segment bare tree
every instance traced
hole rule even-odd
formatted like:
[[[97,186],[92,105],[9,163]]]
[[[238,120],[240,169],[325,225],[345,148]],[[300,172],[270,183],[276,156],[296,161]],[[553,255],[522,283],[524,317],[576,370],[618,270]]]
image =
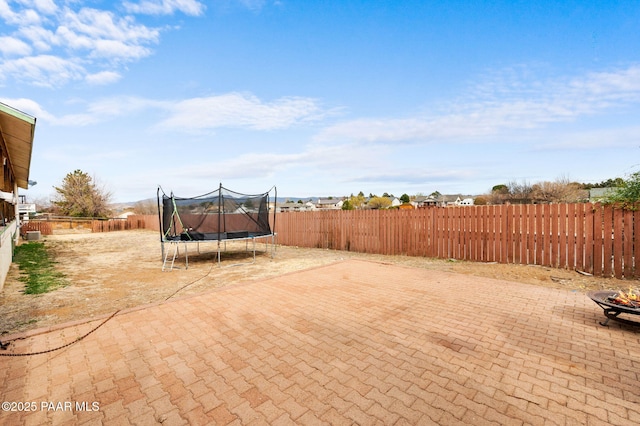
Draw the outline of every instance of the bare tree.
[[[30,201],[37,205],[36,206],[36,211],[39,212],[50,212],[52,211],[54,207],[51,202],[50,197],[37,197]]]
[[[550,203],[572,203],[584,200],[587,196],[587,191],[583,190],[581,184],[575,182],[571,182],[567,177],[561,177],[552,182],[548,181],[541,182],[533,185],[533,198],[535,202]]]
[[[139,201],[134,205],[134,213],[137,214],[143,215],[158,214],[158,210],[157,201],[152,199],[145,200]]]
[[[106,217],[111,213],[108,207],[111,197],[111,193],[102,186],[99,186],[91,176],[80,170],[75,170],[74,172],[67,174],[62,183],[59,187],[54,187],[57,193],[53,202],[61,214],[69,216],[80,217]]]
[[[474,205],[485,205],[489,204],[489,197],[487,196],[477,196],[474,200]]]
[[[532,200],[533,186],[525,180],[520,183],[516,181],[512,181],[507,184],[508,190],[508,201],[515,203],[530,203]]]

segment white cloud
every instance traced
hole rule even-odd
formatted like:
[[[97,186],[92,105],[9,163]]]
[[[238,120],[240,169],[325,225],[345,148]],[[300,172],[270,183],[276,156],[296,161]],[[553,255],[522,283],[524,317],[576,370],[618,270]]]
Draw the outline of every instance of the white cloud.
[[[41,107],[37,102],[30,99],[22,98],[0,98],[0,102],[1,102],[14,108],[24,112],[34,117],[38,120],[43,119],[50,120],[54,117]]]
[[[374,142],[389,142],[408,141],[422,143],[430,143],[455,138],[472,138],[478,140],[510,130],[539,128],[550,123],[569,122],[581,117],[595,114],[614,107],[621,109],[627,106],[640,101],[640,66],[636,65],[622,70],[590,74],[567,82],[560,80],[541,82],[537,81],[529,82],[523,80],[506,82],[499,79],[489,83],[485,82],[467,97],[451,103],[443,113],[430,116],[426,115],[401,118],[365,118],[339,123],[326,129],[316,136],[316,140],[352,140]]]
[[[90,104],[87,109],[90,114],[97,116],[106,116],[113,117],[127,115],[131,115],[138,112],[145,111],[149,109],[157,109],[166,108],[169,103],[160,101],[150,100],[142,98],[130,96],[119,96],[117,97],[112,97],[99,100]]]
[[[19,29],[16,34],[20,36],[27,41],[32,44],[35,49],[41,52],[49,52],[57,42],[57,37],[53,32],[40,26],[27,26]]]
[[[111,120],[118,117],[129,116],[143,111],[147,111],[151,109],[164,110],[169,107],[169,103],[133,97],[120,96],[103,99],[84,105],[84,111],[77,113],[72,113],[56,115],[47,111],[35,101],[27,99],[9,99],[6,103],[16,107],[32,115],[41,120],[46,121],[53,125],[62,126],[80,127],[99,123]],[[120,77],[111,72],[105,72],[100,75],[94,76],[96,80],[95,84],[102,79],[106,80]],[[60,109],[64,105],[57,105]]]
[[[32,50],[30,46],[26,43],[14,37],[4,37],[0,36],[0,53],[6,56],[23,56],[31,54]]]
[[[140,2],[130,2],[124,1],[123,6],[128,12],[133,13],[155,15],[171,15],[177,12],[181,12],[187,15],[194,16],[199,16],[204,13],[205,7],[201,2],[194,0],[145,0]]]
[[[552,142],[544,143],[538,143],[532,142],[532,149],[538,151],[582,150],[625,148],[631,148],[640,147],[640,127],[636,126],[631,127],[609,128],[569,133],[554,133]],[[538,137],[537,140],[542,139]]]
[[[58,9],[58,8],[53,0],[21,0],[20,3],[34,10],[43,14],[50,15],[54,14]]]
[[[187,169],[176,172],[176,176],[207,179],[235,179],[247,176],[247,170],[251,170],[251,178],[265,178],[271,176],[276,170],[285,168],[289,165],[300,162],[308,156],[304,153],[284,154],[262,153],[242,154],[236,158],[226,159],[222,161],[197,165],[193,165]]]
[[[238,0],[240,4],[241,4],[248,9],[253,11],[257,11],[263,8],[266,2],[265,0]]]
[[[161,29],[148,26],[136,21],[132,15],[119,15],[113,11],[84,7],[78,2],[65,2],[64,6],[59,7],[51,0],[23,0],[9,3],[5,0],[0,0],[0,59],[1,80],[7,81],[14,79],[38,86],[55,87],[77,80],[93,80],[104,71],[116,71],[113,67],[120,67],[127,63],[152,55],[154,47],[160,40]],[[187,0],[170,2],[179,10],[197,10],[196,2]],[[118,80],[102,78],[103,83]],[[61,75],[56,75],[56,71],[61,71]]]
[[[402,171],[375,173],[364,175],[360,175],[350,180],[350,182],[383,183],[381,184],[397,183],[405,185],[418,184],[423,184],[427,182],[455,181],[469,179],[474,173],[468,169],[456,169],[452,168],[424,170],[425,169],[405,168]]]
[[[170,116],[160,126],[187,131],[194,130],[211,129],[221,127],[241,127],[256,130],[270,130],[286,128],[298,122],[318,120],[326,114],[319,106],[314,99],[294,97],[281,98],[269,103],[264,102],[253,95],[240,93],[231,93],[222,95],[183,100],[173,105],[169,111]]]
[[[316,178],[324,178],[328,175],[334,176],[355,174],[359,176],[365,171],[373,175],[386,167],[385,159],[389,151],[383,150],[373,150],[369,147],[357,144],[338,146],[333,145],[327,146],[313,144],[302,148],[299,152],[280,153],[268,152],[254,152],[238,155],[234,157],[225,157],[224,160],[198,163],[190,163],[188,168],[177,168],[173,171],[160,173],[164,175],[169,174],[176,178],[189,178],[201,181],[238,179],[247,178],[249,170],[251,179],[269,179],[288,170],[294,169],[299,178],[310,173]],[[356,182],[359,178],[353,177],[345,180]],[[354,169],[354,158],[357,158],[358,168]]]
[[[121,79],[123,77],[119,73],[111,71],[102,71],[92,74],[86,75],[85,80],[88,84],[93,85],[105,85],[113,83]]]
[[[169,116],[164,121],[160,121],[159,127],[164,130],[169,129],[182,132],[198,132],[222,127],[241,128],[267,131],[287,128],[301,123],[314,122],[334,113],[332,110],[323,110],[314,99],[293,97],[278,99],[272,102],[264,102],[252,94],[232,93],[209,97],[188,99],[177,102],[165,100],[158,100],[129,96],[113,96],[82,105],[83,111],[60,115],[46,114],[46,120],[56,125],[71,126],[83,126],[111,120],[118,117],[144,112],[148,119],[154,111]],[[121,78],[118,73],[111,71],[104,71],[94,74],[78,73],[77,78],[81,75],[86,77],[87,84],[102,84]],[[47,67],[37,68],[34,64],[31,73],[39,72],[43,74],[55,65],[62,67],[66,65],[73,69],[71,65],[63,63],[57,65],[56,58],[46,58],[51,61]]]
[[[66,12],[56,32],[60,43],[77,50],[89,50],[92,57],[122,60],[138,59],[149,55],[151,51],[145,45],[159,41],[159,30],[149,28],[143,25],[136,24],[132,17],[119,18],[110,12],[84,8],[77,13],[70,10]]]
[[[83,34],[94,40],[114,40],[134,42],[147,41],[156,41],[160,32],[155,29],[151,29],[141,24],[137,24],[133,18],[128,16],[123,17],[119,17],[110,12],[87,8],[83,8],[78,13],[68,9],[61,20],[61,25],[66,26],[71,30],[79,34]]]
[[[128,61],[141,59],[152,54],[152,50],[139,44],[128,44],[128,43],[116,40],[97,40],[94,45],[90,56],[93,58],[100,58],[111,59],[117,62],[128,62]]]
[[[85,69],[80,65],[66,59],[50,55],[41,55],[8,60],[0,64],[0,75],[13,75],[17,80],[30,81],[36,86],[51,87],[62,85],[72,81],[81,80],[86,73]]]
[[[8,25],[27,25],[41,23],[41,18],[37,11],[29,7],[29,5],[18,4],[19,11],[14,11],[6,0],[0,0],[0,16]]]
[[[91,103],[87,105],[84,112],[72,114],[68,114],[57,117],[52,117],[51,121],[53,125],[66,126],[85,126],[107,121],[111,120],[118,117],[129,116],[142,111],[146,111],[150,109],[163,109],[167,107],[166,103],[133,97],[121,96],[102,99]]]
[[[134,149],[118,149],[113,147],[107,150],[97,150],[89,144],[68,144],[62,143],[54,147],[46,147],[42,155],[50,161],[61,162],[68,162],[72,161],[81,164],[85,167],[98,165],[106,161],[111,161],[127,159],[138,154]]]
[[[635,65],[626,69],[613,72],[590,73],[586,78],[573,80],[569,86],[578,94],[583,93],[589,94],[592,96],[604,97],[605,101],[618,100],[630,100],[637,101],[640,97],[640,65]]]

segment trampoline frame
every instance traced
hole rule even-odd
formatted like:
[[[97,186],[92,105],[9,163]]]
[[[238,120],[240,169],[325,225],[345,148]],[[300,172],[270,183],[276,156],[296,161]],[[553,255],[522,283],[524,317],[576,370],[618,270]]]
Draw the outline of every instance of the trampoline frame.
[[[196,244],[198,255],[200,252],[200,243],[212,243],[217,241],[216,259],[219,267],[221,267],[221,253],[226,250],[226,242],[245,241],[245,252],[252,252],[252,260],[248,262],[230,264],[225,266],[237,266],[256,263],[256,240],[265,239],[265,252],[270,254],[271,258],[275,257],[276,247],[276,241],[277,233],[272,233],[264,235],[220,240],[200,240],[196,241],[174,240],[165,240],[162,242],[163,262],[162,271],[173,270],[176,258],[179,254],[179,250],[180,244],[184,244],[185,262],[185,268],[188,269],[189,263],[188,246]],[[171,250],[165,250],[165,244],[169,244],[169,247],[173,247],[173,255],[171,256]],[[249,251],[249,240],[252,244],[252,248]],[[170,266],[167,265],[170,255]],[[271,239],[271,243],[269,245],[269,239]],[[220,247],[224,244],[224,248]]]

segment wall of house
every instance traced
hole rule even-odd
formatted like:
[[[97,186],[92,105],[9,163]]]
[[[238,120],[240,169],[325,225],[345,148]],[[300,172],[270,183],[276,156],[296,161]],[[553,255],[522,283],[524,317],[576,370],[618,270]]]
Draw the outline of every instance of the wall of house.
[[[0,167],[2,171],[0,174],[0,191],[8,193],[16,193],[17,189],[15,179],[12,172],[9,160],[6,146],[4,145],[3,138],[0,137]],[[8,222],[16,217],[16,208],[14,204],[4,200],[0,200],[0,225],[4,222]]]
[[[2,290],[13,259],[13,252],[15,241],[15,237],[18,231],[16,220],[7,223],[7,226],[0,227],[0,290]]]

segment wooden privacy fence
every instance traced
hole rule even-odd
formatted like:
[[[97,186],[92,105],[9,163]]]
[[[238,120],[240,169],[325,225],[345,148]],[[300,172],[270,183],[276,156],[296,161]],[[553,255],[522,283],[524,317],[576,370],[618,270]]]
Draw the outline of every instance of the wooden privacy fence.
[[[389,255],[406,255],[486,262],[538,265],[582,271],[598,276],[624,278],[640,278],[640,211],[626,210],[598,204],[554,204],[550,205],[507,205],[471,206],[406,210],[373,210],[298,212],[278,214],[275,220],[278,244],[294,246],[323,248]]]
[[[92,232],[107,232],[125,230],[142,229],[159,230],[159,219],[157,215],[131,215],[124,219],[92,220]]]
[[[43,235],[49,235],[56,232],[63,232],[69,230],[91,230],[92,218],[69,217],[57,216],[51,217],[50,215],[45,217],[39,217],[30,219],[28,223],[28,227],[36,227],[36,230],[40,230]],[[26,225],[26,221],[23,225]]]
[[[57,231],[63,233],[67,230],[84,230],[94,232],[105,232],[136,229],[144,229],[159,230],[158,219],[158,215],[133,215],[123,219],[98,219],[86,218],[64,217],[49,217],[38,219],[32,219],[28,222],[23,222],[21,232],[37,230],[41,231],[42,235],[50,235]]]
[[[37,221],[32,221],[28,222],[23,222],[20,227],[20,231],[21,235],[25,235],[28,231],[40,231],[42,235],[50,235],[53,233],[51,224],[47,222]]]

